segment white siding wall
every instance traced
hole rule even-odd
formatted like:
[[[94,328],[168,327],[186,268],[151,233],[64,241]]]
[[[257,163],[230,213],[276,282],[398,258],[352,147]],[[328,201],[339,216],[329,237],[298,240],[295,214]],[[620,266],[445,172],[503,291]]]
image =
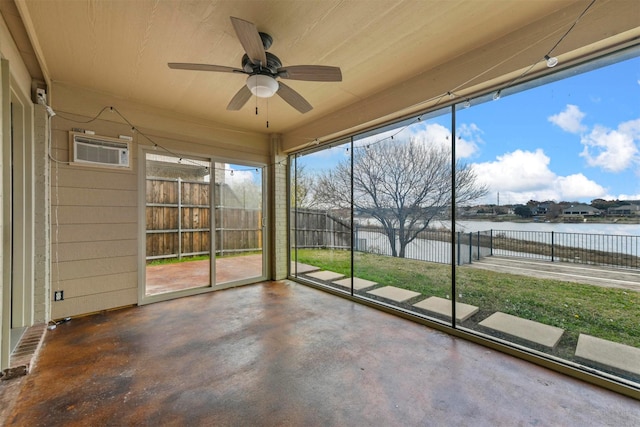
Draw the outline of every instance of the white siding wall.
[[[173,118],[165,112],[119,100],[110,99],[106,96],[63,85],[53,85],[54,110],[58,113],[53,119],[52,154],[56,160],[51,163],[51,307],[53,319],[86,314],[136,304],[138,300],[138,282],[139,258],[138,254],[140,232],[138,213],[139,192],[146,189],[139,187],[138,153],[140,145],[152,146],[151,142],[131,129],[118,114],[105,111],[95,120],[83,125],[105,106],[113,105],[132,123],[153,139],[155,143],[176,153],[209,156],[232,160],[269,163],[269,142],[267,135],[243,133],[239,136],[233,131],[200,123],[186,122]],[[74,127],[94,131],[95,135],[116,138],[120,135],[133,135],[134,139],[130,145],[130,170],[69,165],[69,133]],[[64,301],[53,302],[53,293],[57,290],[64,290]]]
[[[64,301],[52,302],[52,315],[54,319],[99,311],[137,303],[137,184],[135,167],[125,170],[72,165],[67,164],[69,157],[69,129],[78,125],[56,116],[54,120],[53,141],[55,160],[51,166],[51,229],[52,291],[64,290]],[[98,122],[91,127],[97,134],[111,137],[129,133],[129,128],[104,122]],[[131,150],[131,163],[136,164],[136,150]]]

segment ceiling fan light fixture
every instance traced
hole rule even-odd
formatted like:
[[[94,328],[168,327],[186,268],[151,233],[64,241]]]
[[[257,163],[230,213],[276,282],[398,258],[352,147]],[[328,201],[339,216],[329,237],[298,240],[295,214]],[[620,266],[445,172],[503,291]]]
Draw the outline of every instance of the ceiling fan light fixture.
[[[277,92],[279,88],[279,84],[273,77],[266,75],[259,74],[255,74],[248,77],[246,83],[247,86],[253,95],[262,98],[268,98],[273,96]]]

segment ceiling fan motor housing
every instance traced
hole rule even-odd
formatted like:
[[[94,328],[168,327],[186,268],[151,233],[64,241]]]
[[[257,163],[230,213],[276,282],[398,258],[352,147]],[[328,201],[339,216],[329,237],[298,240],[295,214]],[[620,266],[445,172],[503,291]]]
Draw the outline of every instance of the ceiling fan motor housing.
[[[282,63],[280,59],[276,56],[270,52],[266,52],[267,64],[256,64],[252,63],[248,56],[249,55],[244,54],[242,58],[242,67],[245,72],[253,74],[269,74],[274,76],[277,75],[277,70],[282,67]]]
[[[273,42],[273,38],[268,34],[267,33],[259,32],[260,37],[265,51],[269,49],[271,46]]]

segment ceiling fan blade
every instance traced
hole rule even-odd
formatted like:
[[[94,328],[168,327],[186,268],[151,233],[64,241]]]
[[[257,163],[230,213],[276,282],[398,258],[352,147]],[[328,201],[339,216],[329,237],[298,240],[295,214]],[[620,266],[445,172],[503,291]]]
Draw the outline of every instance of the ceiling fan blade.
[[[204,64],[182,63],[168,63],[169,68],[174,69],[192,70],[203,71],[226,72],[233,72],[246,73],[244,70],[232,67]]]
[[[313,108],[301,95],[291,88],[283,83],[279,81],[279,88],[276,93],[286,102],[301,113],[305,113],[313,109]]]
[[[267,63],[266,55],[260,35],[256,27],[253,23],[238,18],[230,17],[237,36],[247,55],[254,64],[259,64],[266,65]]]
[[[310,81],[342,81],[342,75],[339,67],[315,65],[298,65],[296,66],[289,66],[278,69],[278,74],[281,78],[286,79]]]
[[[231,100],[228,105],[226,109],[232,111],[236,111],[241,109],[247,102],[251,98],[252,94],[248,87],[244,84],[241,88]]]

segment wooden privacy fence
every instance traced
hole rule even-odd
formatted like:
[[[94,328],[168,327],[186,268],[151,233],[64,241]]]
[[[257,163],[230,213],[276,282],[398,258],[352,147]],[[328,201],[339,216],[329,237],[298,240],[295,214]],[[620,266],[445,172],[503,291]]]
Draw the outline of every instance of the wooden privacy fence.
[[[350,249],[351,245],[351,228],[348,224],[333,216],[324,210],[306,209],[299,208],[294,211],[295,215],[293,226],[295,230],[295,243],[298,248],[329,248]]]
[[[180,258],[184,256],[203,255],[209,254],[211,245],[210,226],[211,222],[210,203],[210,183],[206,182],[167,178],[151,178],[146,181],[146,260],[162,258]],[[216,254],[223,255],[231,253],[262,250],[262,210],[237,207],[227,207],[217,204],[215,208]]]

